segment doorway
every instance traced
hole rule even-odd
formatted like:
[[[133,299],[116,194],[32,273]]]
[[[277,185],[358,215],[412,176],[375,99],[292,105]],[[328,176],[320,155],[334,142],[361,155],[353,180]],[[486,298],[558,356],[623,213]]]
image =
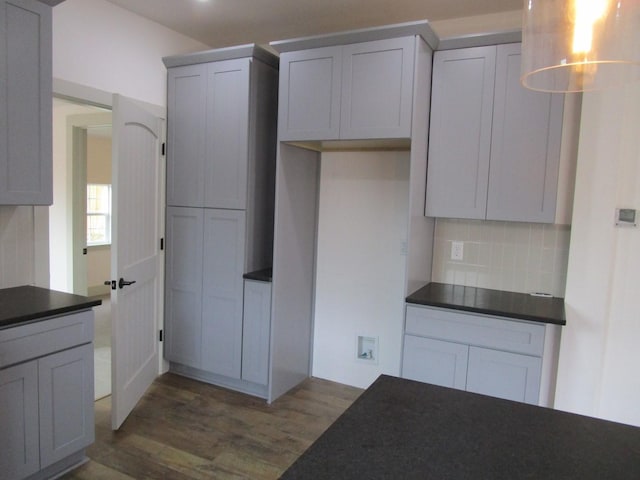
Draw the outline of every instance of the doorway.
[[[111,394],[111,311],[109,287],[104,285],[104,281],[111,278],[111,264],[110,226],[111,220],[110,197],[111,175],[111,109],[53,97],[53,108],[54,203],[50,210],[50,284],[53,289],[102,299],[102,305],[95,309],[94,360],[95,400]]]

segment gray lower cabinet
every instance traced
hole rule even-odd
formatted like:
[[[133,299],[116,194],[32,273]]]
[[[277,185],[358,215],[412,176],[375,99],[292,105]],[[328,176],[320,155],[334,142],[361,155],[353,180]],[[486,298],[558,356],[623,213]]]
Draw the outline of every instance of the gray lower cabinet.
[[[49,478],[84,461],[84,449],[94,441],[93,312],[86,311],[79,313],[45,319],[37,322],[0,331],[0,442],[0,469],[4,478],[12,480],[28,478]]]
[[[434,52],[434,57],[426,202],[425,211],[426,216],[553,223],[555,219],[564,96],[530,91],[520,85],[520,43]]]
[[[50,5],[34,0],[0,0],[0,86],[0,154],[0,205],[49,205],[53,202],[52,191],[52,105],[51,101],[52,83],[52,17]]]
[[[271,316],[271,282],[244,280],[244,306],[242,344],[242,379],[251,382],[263,385],[268,385],[269,367]]]
[[[406,309],[402,372],[402,377],[434,384],[532,404],[538,404],[541,388],[543,359],[545,352],[545,325],[485,315],[477,315],[430,307],[407,305]]]
[[[388,138],[410,138],[413,97],[413,72],[416,39],[411,36],[405,37],[287,52],[281,54],[281,78],[279,98],[279,137],[284,141],[307,140],[365,139]]]

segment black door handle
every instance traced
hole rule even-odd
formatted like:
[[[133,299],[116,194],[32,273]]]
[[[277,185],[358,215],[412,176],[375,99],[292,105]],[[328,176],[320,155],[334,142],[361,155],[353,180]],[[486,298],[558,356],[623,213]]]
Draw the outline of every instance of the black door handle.
[[[119,280],[118,285],[121,290],[124,286],[126,286],[131,285],[137,282],[135,281],[129,281],[123,280],[125,279],[121,277]]]

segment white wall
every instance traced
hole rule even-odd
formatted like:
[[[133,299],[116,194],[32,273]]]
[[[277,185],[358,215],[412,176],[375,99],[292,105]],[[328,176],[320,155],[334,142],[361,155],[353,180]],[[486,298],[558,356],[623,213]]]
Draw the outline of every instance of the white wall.
[[[166,70],[161,60],[163,56],[197,51],[210,48],[203,44],[121,8],[104,0],[67,0],[53,9],[53,77],[112,93],[117,93],[160,106],[166,105]]]
[[[637,133],[640,122],[640,84],[614,90],[584,94],[573,219],[566,294],[567,325],[563,328],[556,399],[556,408],[632,424],[640,426],[640,376],[637,371],[640,361],[640,291],[640,230],[636,228],[615,228],[614,213],[616,207],[640,208],[640,138]]]
[[[316,273],[313,368],[314,376],[364,388],[369,386],[380,373],[399,375],[403,319],[403,304],[406,255],[402,254],[402,246],[406,241],[409,194],[409,152],[322,153],[321,166]],[[379,337],[379,356],[377,364],[356,359],[356,339],[357,335]]]

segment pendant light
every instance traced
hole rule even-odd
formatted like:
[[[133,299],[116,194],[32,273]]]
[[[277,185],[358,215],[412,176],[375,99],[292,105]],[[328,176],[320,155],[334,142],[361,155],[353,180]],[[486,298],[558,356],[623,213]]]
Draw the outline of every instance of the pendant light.
[[[524,0],[522,43],[522,84],[529,89],[551,92],[576,92],[602,89],[640,80],[640,0]]]

